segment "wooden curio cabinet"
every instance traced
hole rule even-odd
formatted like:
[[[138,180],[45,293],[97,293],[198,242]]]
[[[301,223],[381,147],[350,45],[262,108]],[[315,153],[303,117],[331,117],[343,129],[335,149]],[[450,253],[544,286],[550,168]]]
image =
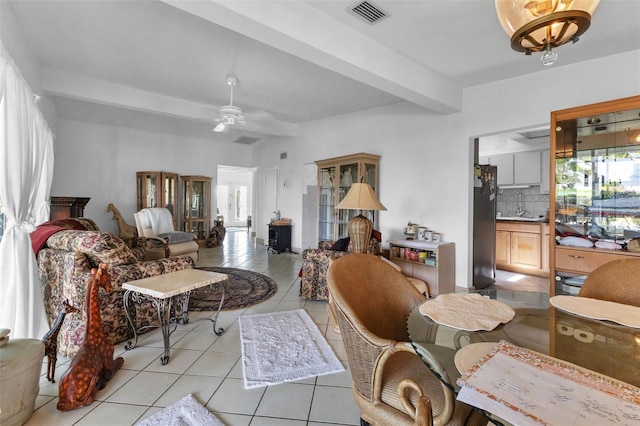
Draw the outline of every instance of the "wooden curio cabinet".
[[[194,234],[198,240],[208,239],[210,226],[211,194],[211,177],[201,176],[182,176],[183,188],[183,224],[182,231]]]
[[[640,96],[551,112],[551,152],[550,223],[557,228],[556,236],[562,234],[586,236],[591,244],[572,245],[552,238],[549,247],[549,256],[551,271],[551,294],[577,294],[587,275],[599,266],[617,259],[640,259],[640,253],[626,250],[626,244],[630,239],[640,237]]]
[[[159,171],[141,171],[136,173],[137,185],[137,211],[146,208],[163,207],[168,209],[172,213],[174,229],[178,229],[178,220],[177,216],[178,210],[177,206],[178,196],[178,174],[174,173]]]
[[[315,161],[318,168],[318,241],[330,240],[334,241],[348,236],[348,224],[351,219],[360,213],[355,210],[348,210],[344,209],[336,210],[335,206],[345,197],[353,183],[363,182],[368,183],[377,194],[378,190],[379,160],[381,156],[365,153],[356,154]],[[361,213],[372,221],[375,229],[377,221],[377,211],[364,211]]]

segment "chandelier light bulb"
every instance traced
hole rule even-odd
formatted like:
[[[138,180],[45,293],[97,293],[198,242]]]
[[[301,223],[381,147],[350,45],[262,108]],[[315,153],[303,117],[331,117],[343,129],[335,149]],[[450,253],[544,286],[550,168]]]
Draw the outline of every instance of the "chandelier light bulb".
[[[541,57],[541,63],[545,66],[549,66],[554,64],[558,57],[558,54],[550,49],[549,49],[545,51],[545,52]]]

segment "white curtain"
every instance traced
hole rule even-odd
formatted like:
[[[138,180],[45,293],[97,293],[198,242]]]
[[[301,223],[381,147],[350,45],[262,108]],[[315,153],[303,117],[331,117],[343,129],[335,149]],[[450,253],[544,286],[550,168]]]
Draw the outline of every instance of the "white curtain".
[[[35,103],[33,93],[1,42],[0,43],[0,191],[6,223],[4,235],[0,243],[0,328],[10,328],[12,338],[30,338],[41,339],[49,328],[45,313],[35,257],[32,248],[29,234],[37,224],[48,219],[48,200],[52,177],[53,159],[53,135]]]

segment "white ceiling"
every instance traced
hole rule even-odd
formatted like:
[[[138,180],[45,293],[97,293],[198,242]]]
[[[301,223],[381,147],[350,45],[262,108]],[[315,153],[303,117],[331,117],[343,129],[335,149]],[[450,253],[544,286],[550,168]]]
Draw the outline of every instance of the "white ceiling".
[[[509,40],[498,21],[493,0],[454,0],[373,1],[390,16],[372,26],[346,11],[353,1],[179,1],[31,1],[11,1],[31,47],[43,66],[42,90],[53,96],[58,116],[220,140],[234,140],[239,134],[259,137],[264,135],[293,136],[299,123],[406,101],[441,115],[455,112],[461,109],[463,88],[545,70],[537,55],[529,56],[511,50]],[[601,0],[589,29],[577,44],[558,47],[559,58],[553,68],[640,48],[640,0]],[[210,132],[219,106],[229,103],[226,75],[235,74],[240,80],[234,92],[234,103],[245,110],[248,122],[241,133],[219,134]]]

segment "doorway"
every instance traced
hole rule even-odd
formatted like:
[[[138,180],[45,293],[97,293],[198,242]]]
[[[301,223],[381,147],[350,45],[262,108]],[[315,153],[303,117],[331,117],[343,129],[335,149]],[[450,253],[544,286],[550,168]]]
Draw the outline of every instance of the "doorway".
[[[247,227],[249,217],[252,216],[253,206],[253,181],[255,172],[253,168],[247,168],[231,166],[218,166],[218,180],[216,200],[217,202],[217,217],[222,216],[225,227]]]
[[[518,130],[492,135],[485,135],[472,139],[474,171],[483,170],[482,166],[475,169],[475,165],[491,165],[497,168],[494,196],[490,206],[479,205],[474,201],[472,208],[474,235],[473,269],[475,274],[476,267],[475,230],[478,226],[484,227],[482,218],[494,229],[493,239],[487,236],[482,241],[485,250],[492,248],[494,256],[493,262],[494,287],[501,288],[525,289],[529,291],[548,291],[548,269],[543,266],[548,264],[548,259],[541,259],[545,252],[544,246],[549,244],[544,235],[540,237],[540,243],[531,246],[532,258],[539,257],[541,264],[533,276],[509,271],[522,271],[517,262],[512,263],[508,254],[514,245],[520,246],[506,237],[505,226],[510,230],[521,222],[528,220],[543,220],[549,207],[549,161],[550,133],[548,125]],[[509,222],[503,226],[504,220],[518,218],[515,222]],[[474,193],[483,188],[475,185],[472,191]],[[482,214],[483,208],[491,212],[489,216]],[[503,218],[496,221],[497,215]]]

